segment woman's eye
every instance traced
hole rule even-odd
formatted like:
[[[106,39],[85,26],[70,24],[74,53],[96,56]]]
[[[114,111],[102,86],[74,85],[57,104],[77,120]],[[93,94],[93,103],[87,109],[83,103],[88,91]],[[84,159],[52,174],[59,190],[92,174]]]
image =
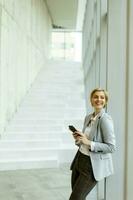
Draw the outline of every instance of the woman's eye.
[[[94,96],[94,99],[105,99],[105,97],[104,96],[98,97],[99,96]]]

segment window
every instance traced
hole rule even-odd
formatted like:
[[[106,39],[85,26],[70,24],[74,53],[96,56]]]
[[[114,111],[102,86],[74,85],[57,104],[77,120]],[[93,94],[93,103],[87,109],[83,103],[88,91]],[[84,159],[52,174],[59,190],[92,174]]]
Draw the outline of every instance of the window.
[[[66,31],[68,32],[58,31],[53,31],[52,34],[52,48],[51,57],[55,59],[69,60],[76,61],[81,61],[82,49],[82,33],[80,32],[72,32]]]

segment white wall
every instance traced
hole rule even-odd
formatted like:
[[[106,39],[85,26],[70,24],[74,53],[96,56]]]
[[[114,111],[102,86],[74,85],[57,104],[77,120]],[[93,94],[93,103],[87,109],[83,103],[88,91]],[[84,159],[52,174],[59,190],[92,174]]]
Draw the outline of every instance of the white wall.
[[[46,6],[43,0],[1,0],[0,3],[0,132],[2,133],[7,122],[9,121],[21,102],[27,91],[30,87],[36,76],[42,67],[44,67],[48,57],[49,53],[51,29],[51,23]]]
[[[132,200],[133,196],[132,180],[133,172],[133,161],[132,157],[133,147],[133,135],[132,126],[133,122],[132,118],[133,108],[133,94],[132,90],[133,82],[133,54],[132,56],[133,48],[133,21],[132,23],[133,15],[133,2],[132,0],[128,0],[127,3],[127,14],[128,12],[127,21],[128,21],[127,28],[127,53],[126,51],[127,59],[127,69],[126,71],[127,75],[127,79],[126,98],[126,123],[125,134],[126,132],[125,139],[126,143],[125,164],[125,199],[128,200]]]
[[[91,109],[88,102],[88,95],[93,88],[100,86],[108,90],[110,98],[109,97],[108,111],[112,116],[114,120],[115,130],[117,145],[117,151],[113,156],[114,162],[115,174],[109,178],[106,179],[106,183],[104,186],[104,182],[100,183],[98,187],[98,199],[101,200],[104,196],[103,188],[106,188],[105,195],[107,200],[129,200],[133,197],[132,186],[132,179],[131,181],[133,167],[132,156],[132,150],[133,140],[131,123],[132,125],[132,118],[131,114],[133,110],[132,104],[133,100],[132,86],[133,82],[133,60],[132,56],[133,48],[133,41],[132,37],[133,33],[132,15],[133,11],[133,4],[131,0],[119,0],[115,1],[109,0],[89,0],[86,8],[86,12],[83,29],[83,64],[85,77],[87,108]],[[98,30],[100,25],[100,31]]]
[[[125,129],[126,123],[125,118],[126,120],[126,100],[125,102],[126,94],[126,86],[127,88],[126,79],[126,24],[126,1],[117,0],[117,2],[113,1],[109,1],[108,8],[108,50],[107,73],[107,87],[110,93],[110,103],[108,109],[112,114],[114,120],[116,137],[117,143],[117,151],[114,156],[115,163],[115,175],[107,181],[107,193],[106,195],[108,200],[115,199],[121,200],[125,200],[125,177],[125,142],[126,134]]]

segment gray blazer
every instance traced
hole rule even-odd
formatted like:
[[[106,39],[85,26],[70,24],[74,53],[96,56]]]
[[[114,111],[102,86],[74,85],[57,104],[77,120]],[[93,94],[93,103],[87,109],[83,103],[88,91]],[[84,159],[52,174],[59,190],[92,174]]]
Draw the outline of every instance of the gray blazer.
[[[112,157],[111,153],[113,153],[116,149],[115,139],[113,123],[112,119],[107,113],[106,114],[104,109],[103,108],[99,114],[99,115],[94,124],[93,128],[92,128],[90,133],[88,139],[94,142],[94,150],[92,151],[90,151],[90,156],[92,164],[92,167],[95,179],[98,181],[112,174],[113,174],[113,168]],[[85,129],[87,126],[92,116],[92,114],[88,115],[85,118],[84,124],[82,132],[84,133]],[[77,153],[71,165],[71,169],[73,169],[77,155]]]

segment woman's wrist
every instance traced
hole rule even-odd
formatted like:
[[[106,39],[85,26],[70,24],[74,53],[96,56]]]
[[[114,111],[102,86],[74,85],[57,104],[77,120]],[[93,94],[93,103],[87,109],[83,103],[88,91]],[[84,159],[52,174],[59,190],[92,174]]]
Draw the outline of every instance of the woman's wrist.
[[[91,141],[89,140],[87,140],[86,145],[90,146],[89,147],[90,149],[91,145]]]
[[[91,149],[91,141],[89,139],[89,143],[88,146],[89,144],[89,149]]]

